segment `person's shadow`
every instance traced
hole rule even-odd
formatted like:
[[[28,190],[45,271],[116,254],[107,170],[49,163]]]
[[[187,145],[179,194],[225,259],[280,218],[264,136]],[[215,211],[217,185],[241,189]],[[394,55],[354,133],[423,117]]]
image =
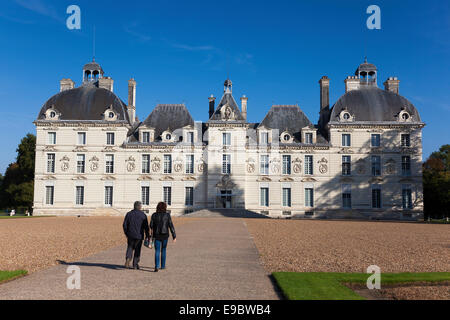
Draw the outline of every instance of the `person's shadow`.
[[[126,269],[124,265],[111,264],[99,263],[79,262],[67,262],[63,260],[55,260],[59,263],[57,264],[66,265],[86,266],[93,267],[100,267],[113,270],[117,270]],[[154,272],[154,269],[149,267],[143,267],[141,266],[139,271]]]

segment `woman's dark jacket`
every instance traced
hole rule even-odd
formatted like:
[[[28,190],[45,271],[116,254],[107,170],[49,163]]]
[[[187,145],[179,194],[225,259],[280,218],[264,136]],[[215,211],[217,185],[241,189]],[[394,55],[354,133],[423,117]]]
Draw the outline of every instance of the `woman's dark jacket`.
[[[166,213],[154,213],[151,218],[150,224],[150,228],[152,231],[152,238],[159,240],[165,240],[169,238],[169,228],[174,240],[176,237],[175,229],[172,222],[171,217],[169,213],[165,212]]]

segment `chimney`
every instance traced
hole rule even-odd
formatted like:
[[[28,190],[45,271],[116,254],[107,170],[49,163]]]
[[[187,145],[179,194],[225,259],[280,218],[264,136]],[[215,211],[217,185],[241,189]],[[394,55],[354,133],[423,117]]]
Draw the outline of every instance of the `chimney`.
[[[130,120],[132,124],[136,121],[136,82],[133,78],[128,81],[128,101],[127,112]]]
[[[113,86],[114,80],[110,77],[103,77],[98,79],[98,86],[99,88],[103,88],[108,90],[112,92],[113,92]]]
[[[399,83],[400,81],[396,78],[398,77],[390,77],[384,82],[385,90],[388,91],[392,92],[398,94],[399,94]]]
[[[349,76],[344,80],[345,84],[345,91],[347,92],[353,90],[358,90],[360,87],[360,78],[357,76]]]
[[[328,110],[329,108],[329,83],[330,81],[328,77],[327,76],[323,76],[319,81],[320,87],[320,110]]]
[[[215,109],[215,100],[216,98],[211,94],[212,95],[208,98],[209,100],[209,118],[211,118],[214,113]]]
[[[70,79],[65,79],[65,78],[61,80],[60,81],[60,92],[67,90],[73,89],[75,85],[74,81]]]
[[[248,98],[244,95],[243,95],[240,100],[241,100],[241,113],[245,121],[247,121],[247,104]]]

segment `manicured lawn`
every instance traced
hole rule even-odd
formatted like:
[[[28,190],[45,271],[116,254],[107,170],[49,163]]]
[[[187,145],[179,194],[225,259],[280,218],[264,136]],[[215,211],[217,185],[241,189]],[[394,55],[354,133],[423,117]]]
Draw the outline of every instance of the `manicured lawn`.
[[[365,284],[370,274],[362,273],[312,273],[280,272],[275,272],[273,275],[277,283],[282,290],[285,296],[290,300],[363,300],[364,298],[360,296],[342,283],[352,283]],[[433,272],[429,273],[381,273],[381,287],[385,284],[390,284],[411,282],[420,281],[432,282],[441,281],[450,281],[450,272]]]
[[[27,271],[23,270],[17,270],[13,271],[0,271],[0,284],[5,281],[10,280],[27,274]]]

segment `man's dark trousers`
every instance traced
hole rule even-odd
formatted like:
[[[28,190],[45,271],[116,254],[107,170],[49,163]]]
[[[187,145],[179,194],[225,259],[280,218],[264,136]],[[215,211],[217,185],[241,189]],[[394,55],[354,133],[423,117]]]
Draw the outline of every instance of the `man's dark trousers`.
[[[130,259],[133,257],[133,267],[136,267],[140,261],[140,257],[142,245],[143,241],[141,239],[137,239],[127,238],[127,244],[126,259]],[[134,251],[134,255],[133,256],[133,251]]]

